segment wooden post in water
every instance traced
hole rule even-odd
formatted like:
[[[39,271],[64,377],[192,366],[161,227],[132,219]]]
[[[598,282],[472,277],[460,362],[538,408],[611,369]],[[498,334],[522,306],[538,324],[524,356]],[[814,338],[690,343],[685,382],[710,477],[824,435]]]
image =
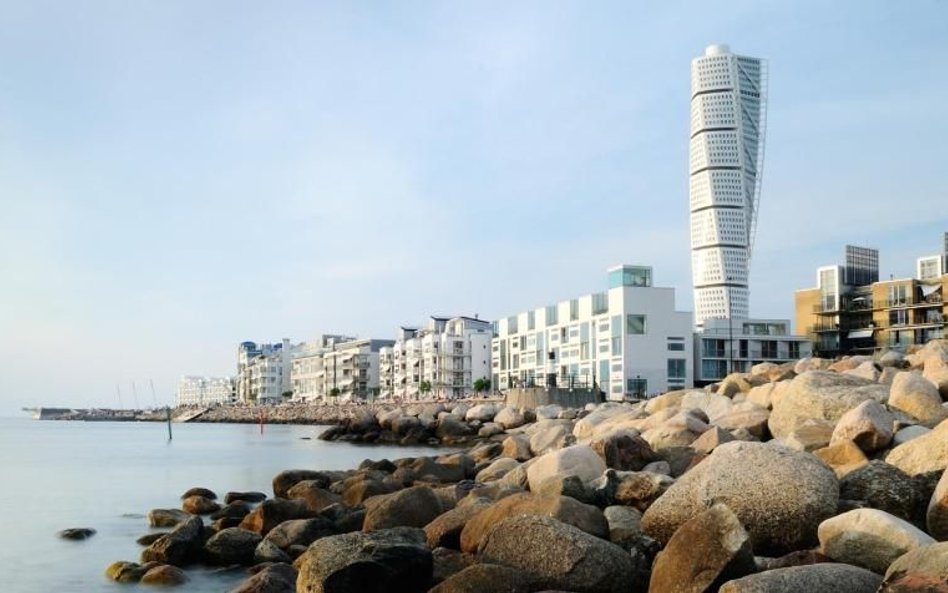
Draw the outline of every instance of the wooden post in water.
[[[170,407],[166,406],[166,414],[168,433],[168,437],[169,443],[172,439],[172,420],[171,411]]]

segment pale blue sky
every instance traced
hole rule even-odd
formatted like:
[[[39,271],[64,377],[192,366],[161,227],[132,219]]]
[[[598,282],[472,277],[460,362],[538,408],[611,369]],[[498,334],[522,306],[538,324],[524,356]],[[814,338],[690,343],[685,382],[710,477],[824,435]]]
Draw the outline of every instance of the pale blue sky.
[[[678,308],[691,311],[687,217],[687,152],[690,60],[711,43],[729,43],[734,51],[770,60],[770,107],[762,203],[751,286],[751,313],[763,317],[791,317],[794,289],[813,285],[816,266],[839,261],[845,242],[880,248],[882,274],[911,275],[916,256],[937,252],[948,225],[948,3],[936,0],[824,2],[356,2],[0,1],[0,347],[0,413],[25,405],[115,405],[117,382],[129,400],[134,380],[142,403],[152,403],[145,385],[152,378],[161,402],[170,401],[177,375],[233,373],[238,341],[310,338],[329,331],[391,338],[396,325],[417,323],[430,314],[475,314],[490,319],[603,288],[606,267],[619,262],[653,265],[657,284],[676,287]]]

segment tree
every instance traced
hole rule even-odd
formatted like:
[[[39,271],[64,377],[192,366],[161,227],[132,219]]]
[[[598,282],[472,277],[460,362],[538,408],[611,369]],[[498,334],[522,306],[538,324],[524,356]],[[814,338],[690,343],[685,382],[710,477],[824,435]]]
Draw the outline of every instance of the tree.
[[[491,384],[490,380],[486,378],[478,378],[473,383],[473,388],[476,393],[480,393],[485,392],[490,390]]]
[[[289,391],[285,391],[282,393],[282,397],[286,400],[290,399],[293,395],[293,391],[291,390],[287,390]]]
[[[335,398],[339,396],[340,394],[340,390],[335,387],[330,390],[329,395],[331,397]]]
[[[430,381],[424,380],[419,384],[419,390],[421,393],[426,395],[430,393],[432,389],[432,385]]]

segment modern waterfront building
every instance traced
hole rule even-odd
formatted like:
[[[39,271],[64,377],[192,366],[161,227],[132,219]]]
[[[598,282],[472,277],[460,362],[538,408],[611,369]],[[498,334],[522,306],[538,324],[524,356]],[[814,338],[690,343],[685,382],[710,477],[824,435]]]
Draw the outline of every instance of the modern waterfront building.
[[[765,139],[767,92],[767,70],[765,60],[731,53],[727,45],[713,45],[691,63],[691,118],[689,152],[689,173],[690,227],[695,314],[693,323],[700,332],[708,318],[744,319],[748,317],[749,305],[748,276],[760,198]]]
[[[284,338],[282,342],[269,344],[258,344],[249,341],[241,343],[238,347],[238,369],[236,381],[237,393],[237,401],[245,403],[279,403],[291,393],[290,373],[292,352],[289,339]]]
[[[290,377],[291,378],[292,400],[298,402],[313,402],[323,400],[328,393],[327,370],[324,363],[325,354],[334,350],[337,345],[354,341],[355,337],[336,335],[322,335],[316,340],[304,342],[293,348]]]
[[[832,356],[861,353],[866,354],[889,349],[903,350],[913,344],[922,344],[932,339],[945,337],[948,314],[944,296],[948,290],[948,276],[945,265],[948,249],[943,254],[919,258],[916,263],[916,278],[879,280],[877,250],[847,246],[846,264],[818,267],[816,287],[796,291],[795,298],[797,327],[805,331],[813,346],[814,353],[821,356]],[[868,252],[870,264],[868,272],[850,269],[864,262]],[[861,254],[859,259],[852,259],[851,253]]]
[[[380,350],[381,378],[381,397],[414,400],[425,398],[452,399],[466,396],[473,392],[474,382],[481,378],[490,382],[491,342],[493,335],[493,326],[490,322],[473,317],[440,317],[432,316],[423,328],[400,327],[394,345]]]
[[[228,377],[182,376],[176,384],[176,406],[191,405],[197,405],[201,406],[231,404],[236,402],[236,395],[234,378]]]
[[[791,334],[789,320],[769,319],[707,319],[701,332],[695,334],[695,384],[702,385],[718,381],[732,372],[749,372],[753,365],[763,362],[782,363],[799,359],[811,355],[811,345],[808,338]]]
[[[675,289],[652,286],[652,267],[622,265],[608,269],[608,290],[591,294],[502,318],[496,322],[496,335],[491,346],[492,384],[501,390],[522,386],[543,386],[548,374],[553,374],[558,387],[597,387],[613,400],[659,393],[667,390],[691,386],[693,379],[693,359],[692,317],[689,313],[675,311]]]
[[[380,394],[380,349],[394,345],[394,340],[370,339],[357,339],[332,345],[328,351],[324,351],[322,356],[323,378],[317,388],[325,401],[372,401]]]

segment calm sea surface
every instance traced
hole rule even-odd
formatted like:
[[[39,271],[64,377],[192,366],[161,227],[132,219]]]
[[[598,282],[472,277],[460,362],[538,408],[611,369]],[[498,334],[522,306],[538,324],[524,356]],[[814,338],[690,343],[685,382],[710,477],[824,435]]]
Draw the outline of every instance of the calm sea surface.
[[[321,469],[350,469],[362,460],[436,454],[438,450],[427,448],[364,446],[319,441],[315,438],[324,427],[267,425],[262,435],[258,425],[174,424],[174,438],[169,444],[166,425],[155,423],[67,422],[22,419],[0,419],[0,567],[3,593],[36,592],[155,591],[154,587],[115,584],[103,577],[106,566],[117,560],[137,561],[141,548],[133,540],[150,531],[144,513],[153,508],[180,508],[179,495],[194,485],[212,488],[221,498],[229,490],[257,490],[272,494],[271,478],[281,470],[296,468]],[[189,568],[190,582],[178,591],[225,592],[246,575]],[[91,527],[98,531],[91,539],[76,542],[59,539],[56,532],[69,527]]]

